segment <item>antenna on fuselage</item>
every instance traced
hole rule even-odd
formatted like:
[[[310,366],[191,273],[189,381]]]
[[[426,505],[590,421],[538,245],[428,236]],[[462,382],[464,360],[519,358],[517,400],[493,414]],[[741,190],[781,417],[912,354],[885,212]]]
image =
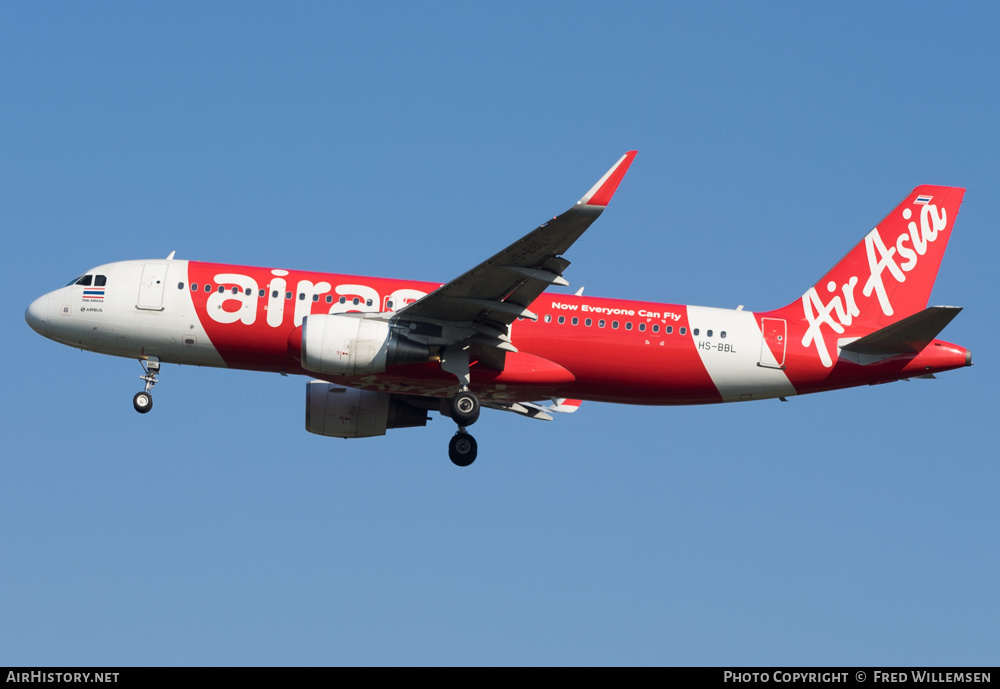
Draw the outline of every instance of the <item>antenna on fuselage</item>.
[[[173,260],[175,255],[176,251],[171,251],[169,255],[166,258],[166,260]]]

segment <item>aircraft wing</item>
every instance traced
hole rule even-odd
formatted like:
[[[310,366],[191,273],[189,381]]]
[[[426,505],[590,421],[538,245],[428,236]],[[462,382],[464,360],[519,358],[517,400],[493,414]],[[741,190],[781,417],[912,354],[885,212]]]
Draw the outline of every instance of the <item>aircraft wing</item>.
[[[609,202],[637,152],[632,150],[623,156],[572,208],[540,226],[489,259],[397,312],[392,321],[421,321],[442,325],[455,325],[453,338],[443,334],[443,340],[455,342],[463,339],[462,333],[470,327],[480,346],[493,347],[508,351],[515,351],[506,335],[508,326],[518,317],[537,318],[526,309],[550,284],[568,285],[561,274],[570,263],[561,256],[601,214]]]

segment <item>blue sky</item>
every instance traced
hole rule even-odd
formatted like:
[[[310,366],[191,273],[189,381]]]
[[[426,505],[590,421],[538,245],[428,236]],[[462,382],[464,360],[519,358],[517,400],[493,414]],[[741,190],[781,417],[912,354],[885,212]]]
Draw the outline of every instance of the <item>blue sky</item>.
[[[1000,217],[997,9],[994,5],[895,4],[595,3],[171,4],[5,3],[0,12],[0,213],[12,277],[4,315],[3,456],[0,473],[0,665],[282,664],[675,664],[996,665],[1000,643],[996,422],[996,218]],[[446,281],[574,203],[624,151],[640,152],[608,211],[572,249],[567,279],[588,294],[764,310],[796,299],[918,183],[969,188],[931,302],[967,307],[942,336],[972,349],[976,366],[925,380],[776,401],[697,408],[639,408],[588,403],[574,416],[546,424],[488,411],[475,427],[481,457],[470,470],[455,469],[445,457],[453,426],[443,418],[376,439],[349,441],[312,436],[303,430],[305,379],[166,365],[151,415],[131,410],[139,364],[69,349],[38,337],[22,320],[26,304],[95,264],[161,256]]]

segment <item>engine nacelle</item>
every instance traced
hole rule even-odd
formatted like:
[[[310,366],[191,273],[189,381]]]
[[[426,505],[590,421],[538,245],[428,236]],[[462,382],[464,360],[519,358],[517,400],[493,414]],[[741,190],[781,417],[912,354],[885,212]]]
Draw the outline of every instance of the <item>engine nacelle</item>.
[[[426,410],[407,405],[399,396],[388,393],[363,390],[335,385],[322,381],[311,381],[307,384],[306,405],[306,428],[309,432],[326,436],[345,438],[357,438],[384,435],[387,429],[425,426],[428,420]]]
[[[398,336],[385,321],[335,314],[316,314],[307,316],[303,321],[301,335],[301,365],[307,370],[323,374],[354,375],[385,372],[387,365],[425,362],[430,358],[429,347]]]

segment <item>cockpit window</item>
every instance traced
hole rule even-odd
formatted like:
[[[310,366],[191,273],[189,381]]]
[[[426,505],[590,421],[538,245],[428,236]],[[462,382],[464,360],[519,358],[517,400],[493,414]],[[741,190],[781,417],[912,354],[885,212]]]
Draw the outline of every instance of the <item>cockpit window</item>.
[[[93,275],[86,275],[81,277],[77,280],[75,284],[83,286],[91,286],[93,281]]]
[[[95,275],[94,286],[100,287],[106,285],[107,280],[106,276],[102,275]]]

